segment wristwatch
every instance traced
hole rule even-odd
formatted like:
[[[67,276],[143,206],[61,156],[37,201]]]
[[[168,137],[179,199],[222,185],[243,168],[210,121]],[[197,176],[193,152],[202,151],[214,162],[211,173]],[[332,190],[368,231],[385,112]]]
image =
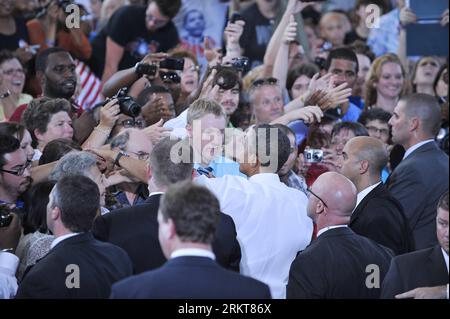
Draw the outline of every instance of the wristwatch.
[[[8,89],[5,93],[1,94],[0,95],[0,99],[3,99],[8,97],[12,94],[11,93]]]
[[[123,151],[119,151],[114,161],[114,166],[118,166],[120,169],[121,167],[119,163],[121,157],[126,156],[124,157],[129,157],[129,155]]]

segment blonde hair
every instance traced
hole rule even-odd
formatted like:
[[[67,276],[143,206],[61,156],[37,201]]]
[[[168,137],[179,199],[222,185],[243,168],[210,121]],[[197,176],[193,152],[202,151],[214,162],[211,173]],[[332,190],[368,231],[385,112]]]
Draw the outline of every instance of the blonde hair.
[[[365,104],[365,110],[369,109],[376,104],[377,100],[377,90],[375,86],[379,81],[381,76],[382,67],[387,63],[393,63],[398,64],[401,68],[402,74],[404,79],[404,83],[399,98],[409,93],[409,89],[406,72],[400,60],[397,55],[393,54],[387,54],[376,58],[372,65],[370,69],[366,83],[365,82],[366,89],[365,98],[364,96]]]
[[[208,114],[212,114],[218,117],[222,117],[226,120],[226,115],[225,111],[221,105],[215,101],[203,99],[198,99],[191,104],[188,110],[187,115],[187,124],[192,125],[194,121],[199,119]]]

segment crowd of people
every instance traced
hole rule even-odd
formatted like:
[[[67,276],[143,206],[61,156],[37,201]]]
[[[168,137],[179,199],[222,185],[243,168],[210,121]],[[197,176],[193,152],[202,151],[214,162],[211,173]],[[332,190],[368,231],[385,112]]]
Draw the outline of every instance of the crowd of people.
[[[20,0],[0,0],[0,298],[230,299],[449,298],[449,97],[447,56],[409,56],[406,39],[418,17],[404,0],[305,1],[291,0]],[[439,17],[439,28],[449,29],[449,6]],[[380,14],[378,27],[368,23],[374,4]]]

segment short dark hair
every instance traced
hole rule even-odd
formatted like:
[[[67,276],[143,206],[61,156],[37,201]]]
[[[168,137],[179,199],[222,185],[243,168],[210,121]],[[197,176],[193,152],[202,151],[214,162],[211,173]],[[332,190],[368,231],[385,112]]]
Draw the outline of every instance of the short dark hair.
[[[0,168],[1,170],[6,163],[7,165],[7,163],[4,157],[7,154],[12,153],[19,149],[20,147],[20,141],[16,138],[10,135],[0,135]]]
[[[52,207],[58,207],[61,212],[61,221],[66,228],[73,232],[87,232],[91,230],[94,221],[100,209],[100,195],[98,185],[87,177],[79,175],[67,176],[60,179],[56,184],[53,194],[53,203]]]
[[[149,164],[152,170],[152,177],[157,185],[167,187],[173,184],[190,179],[192,174],[193,165],[190,158],[187,159],[178,163],[171,159],[171,154],[180,156],[184,155],[180,152],[188,152],[185,154],[192,154],[192,149],[187,140],[173,139],[166,137],[155,145],[150,155]],[[176,154],[171,152],[178,152]]]
[[[286,85],[286,89],[291,92],[292,87],[297,79],[301,76],[303,75],[309,78],[311,78],[317,73],[320,71],[317,65],[316,65],[312,63],[303,63],[299,65],[298,65],[291,70],[289,72],[287,78]]]
[[[360,123],[344,121],[345,122],[339,122],[334,125],[332,131],[331,136],[332,138],[336,135],[342,130],[345,129],[349,130],[353,132],[355,136],[369,136],[367,129]]]
[[[65,52],[69,54],[70,54],[68,51],[59,47],[50,47],[39,52],[36,58],[35,67],[36,72],[45,72],[48,62],[48,58],[50,54],[61,52]]]
[[[405,96],[400,99],[400,101],[404,102],[406,106],[405,109],[405,113],[408,118],[416,117],[420,118],[424,133],[434,137],[439,131],[441,124],[442,115],[441,113],[441,109],[437,100],[435,97],[427,94],[420,93],[414,93]]]
[[[9,135],[15,137],[20,141],[22,141],[23,137],[24,137],[26,128],[21,124],[13,122],[1,122],[0,125],[0,135]]]
[[[167,17],[171,18],[171,19],[176,16],[180,9],[182,4],[181,0],[154,0],[162,14]]]
[[[38,231],[42,233],[46,233],[47,231],[46,215],[47,211],[47,205],[49,201],[49,195],[55,184],[55,181],[45,181],[36,184],[31,187],[27,194],[25,198],[25,213],[24,217],[23,222],[24,235]]]
[[[69,152],[74,150],[81,151],[82,149],[77,143],[72,140],[64,139],[65,138],[61,138],[48,142],[42,151],[42,155],[39,160],[39,165],[42,165],[57,161]]]
[[[441,208],[442,210],[449,211],[449,191],[446,191],[440,198],[438,204],[438,208]]]
[[[147,87],[139,93],[138,97],[137,97],[136,101],[139,105],[143,106],[149,101],[149,97],[153,94],[171,94],[170,92],[167,88],[162,86],[155,85],[153,86]]]
[[[70,102],[64,99],[59,98],[53,99],[46,97],[40,97],[42,98],[35,99],[31,101],[24,112],[23,117],[23,121],[26,127],[29,131],[32,137],[33,141],[33,147],[36,147],[38,143],[37,138],[34,132],[37,129],[39,132],[44,133],[47,131],[47,127],[53,115],[59,112],[64,111],[70,114],[71,107]]]
[[[277,163],[277,171],[273,173],[275,173],[279,171],[289,158],[290,152],[290,143],[289,139],[285,133],[279,128],[272,125],[266,124],[260,124],[262,125],[255,126],[254,129],[256,133],[256,146],[255,150],[258,157],[262,150],[269,151],[272,156],[270,156],[270,160],[266,163],[261,163],[261,166],[266,167],[270,166],[272,161],[274,157],[272,153],[275,150],[279,151],[276,153]],[[277,133],[277,138],[276,142],[278,147],[272,144],[272,138],[273,129],[275,129]]]
[[[184,242],[190,242],[207,244],[211,244],[213,239],[216,228],[220,218],[220,205],[218,199],[206,188],[202,186],[196,185],[191,182],[182,182],[169,187],[166,193],[162,196],[160,206],[160,212],[164,221],[171,219],[174,223],[177,236]]]
[[[355,53],[356,54],[360,54],[364,55],[368,57],[371,63],[375,60],[376,57],[374,53],[373,53],[368,45],[360,40],[357,40],[353,42],[350,47]],[[372,1],[374,0],[370,0],[368,1]]]
[[[356,55],[354,51],[350,48],[346,47],[341,47],[343,48],[339,48],[331,50],[326,61],[325,66],[326,71],[329,71],[329,69],[331,65],[333,59],[341,59],[349,61],[357,63],[356,64],[356,68],[355,72],[358,73],[359,67],[358,60]]]
[[[0,65],[7,61],[14,59],[18,59],[16,55],[11,51],[7,50],[1,50],[0,53]]]
[[[388,123],[391,117],[390,113],[382,109],[378,108],[372,108],[361,113],[360,118],[359,116],[358,122],[365,126],[366,126],[368,122],[372,121],[377,120],[384,123]]]

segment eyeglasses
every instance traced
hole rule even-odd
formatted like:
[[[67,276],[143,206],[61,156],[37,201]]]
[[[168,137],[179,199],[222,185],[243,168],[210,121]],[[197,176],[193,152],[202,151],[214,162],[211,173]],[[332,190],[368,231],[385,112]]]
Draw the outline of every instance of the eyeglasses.
[[[26,169],[30,168],[30,167],[32,163],[31,161],[27,161],[24,165],[20,166],[18,170],[16,171],[12,171],[10,170],[0,169],[1,173],[2,172],[8,173],[17,176],[22,176],[24,173]]]
[[[117,125],[119,125],[123,126],[125,128],[132,128],[136,127],[140,128],[144,128],[146,124],[144,120],[140,119],[135,120],[133,119],[127,119],[125,120],[124,120]]]
[[[156,28],[159,28],[164,26],[169,22],[166,20],[161,20],[156,18],[151,14],[146,14],[146,20],[149,22],[153,21],[154,24]]]
[[[130,151],[126,152],[129,154],[133,154],[136,155],[139,160],[148,160],[150,155],[149,153],[145,152],[128,152]]]
[[[22,75],[26,72],[22,69],[7,69],[9,70],[4,70],[1,72],[5,75],[12,76],[10,75],[17,74]]]
[[[171,82],[177,84],[178,84],[181,82],[181,78],[180,77],[177,73],[173,72],[161,72],[160,70],[160,77],[163,82]]]
[[[255,80],[252,84],[252,87],[258,87],[264,85],[275,85],[279,82],[278,81],[276,78],[270,77],[268,78],[259,79]]]
[[[389,135],[389,130],[387,129],[381,129],[371,126],[366,126],[366,127],[369,132],[370,133],[375,134],[379,132],[381,135],[385,135],[385,136]]]
[[[317,195],[313,192],[312,191],[310,188],[307,188],[307,193],[312,195],[318,199],[323,203],[326,208],[328,208],[328,207],[324,200],[322,199]]]

